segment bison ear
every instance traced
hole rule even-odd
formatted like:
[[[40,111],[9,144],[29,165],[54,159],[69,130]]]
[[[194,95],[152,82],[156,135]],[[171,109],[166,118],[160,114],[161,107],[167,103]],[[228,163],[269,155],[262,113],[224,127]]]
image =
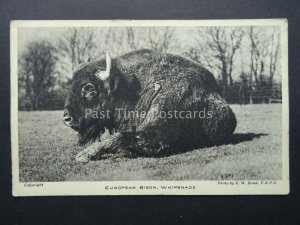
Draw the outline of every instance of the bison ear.
[[[83,97],[90,101],[90,99],[91,101],[93,97],[97,95],[97,93],[96,89],[94,85],[90,83],[87,84],[82,87],[81,94]]]
[[[108,79],[111,75],[112,61],[111,57],[108,51],[106,53],[106,70],[104,71],[98,70],[95,75],[100,79],[104,81]]]

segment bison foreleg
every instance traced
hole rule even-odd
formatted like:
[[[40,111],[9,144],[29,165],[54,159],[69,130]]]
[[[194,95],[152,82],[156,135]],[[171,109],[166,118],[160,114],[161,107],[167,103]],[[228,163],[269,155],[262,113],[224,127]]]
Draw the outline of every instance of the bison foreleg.
[[[98,142],[94,143],[79,153],[78,153],[76,157],[76,161],[80,162],[85,163],[89,161],[94,157],[99,154],[110,153],[115,153],[115,149],[116,150],[120,147],[121,143],[121,134],[114,134],[109,138],[101,142]]]
[[[134,155],[147,156],[156,156],[160,155],[170,148],[169,146],[161,140],[160,135],[149,132],[142,131],[137,133],[117,133],[108,138],[103,141],[95,143],[91,145],[82,151],[76,156],[76,160],[83,163],[86,163],[97,156],[104,154],[114,154],[121,150],[124,150]]]

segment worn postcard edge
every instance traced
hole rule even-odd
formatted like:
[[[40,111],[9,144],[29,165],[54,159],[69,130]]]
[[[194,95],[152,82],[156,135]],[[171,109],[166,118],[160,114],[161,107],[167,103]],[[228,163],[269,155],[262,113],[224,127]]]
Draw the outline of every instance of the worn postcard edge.
[[[12,160],[12,192],[13,196],[53,196],[76,195],[284,195],[289,193],[289,113],[288,90],[288,23],[286,19],[256,19],[252,20],[97,20],[89,20],[67,21],[59,20],[11,21],[10,35],[11,89],[11,138]],[[282,95],[282,180],[267,181],[227,180],[225,184],[219,184],[219,181],[150,181],[110,181],[54,182],[29,182],[25,183],[19,182],[19,160],[18,137],[18,70],[17,33],[19,27],[102,27],[105,26],[280,26],[281,30],[281,45]],[[160,189],[161,185],[171,187],[168,189]]]

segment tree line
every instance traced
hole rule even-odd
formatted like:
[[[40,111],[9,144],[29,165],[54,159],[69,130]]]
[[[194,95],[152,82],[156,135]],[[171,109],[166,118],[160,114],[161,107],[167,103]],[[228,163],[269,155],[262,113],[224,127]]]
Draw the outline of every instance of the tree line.
[[[212,72],[216,79],[225,98],[232,103],[264,102],[270,98],[280,99],[281,87],[280,81],[274,79],[275,75],[280,73],[280,38],[278,29],[274,27],[229,27],[194,27],[189,29],[173,27],[111,27],[102,29],[84,28],[66,28],[65,32],[56,40],[42,39],[28,42],[19,58],[19,108],[32,110],[62,108],[64,99],[71,84],[72,72],[82,63],[103,58],[106,50],[109,50],[113,57],[136,50],[146,48],[161,52],[181,55],[200,64]]]

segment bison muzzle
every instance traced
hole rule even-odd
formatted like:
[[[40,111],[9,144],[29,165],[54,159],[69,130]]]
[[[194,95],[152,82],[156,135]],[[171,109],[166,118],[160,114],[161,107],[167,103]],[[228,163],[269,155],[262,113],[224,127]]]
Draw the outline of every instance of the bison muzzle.
[[[122,151],[141,156],[160,156],[220,143],[225,139],[232,135],[236,127],[236,118],[231,109],[221,95],[215,79],[211,73],[196,63],[181,57],[169,54],[165,54],[150,50],[140,50],[112,59],[106,52],[106,59],[85,63],[74,72],[71,91],[66,101],[63,120],[66,125],[78,132],[80,146],[91,141],[95,142],[77,155],[76,160],[85,162],[105,154],[114,154]],[[104,139],[103,133],[110,133]]]

